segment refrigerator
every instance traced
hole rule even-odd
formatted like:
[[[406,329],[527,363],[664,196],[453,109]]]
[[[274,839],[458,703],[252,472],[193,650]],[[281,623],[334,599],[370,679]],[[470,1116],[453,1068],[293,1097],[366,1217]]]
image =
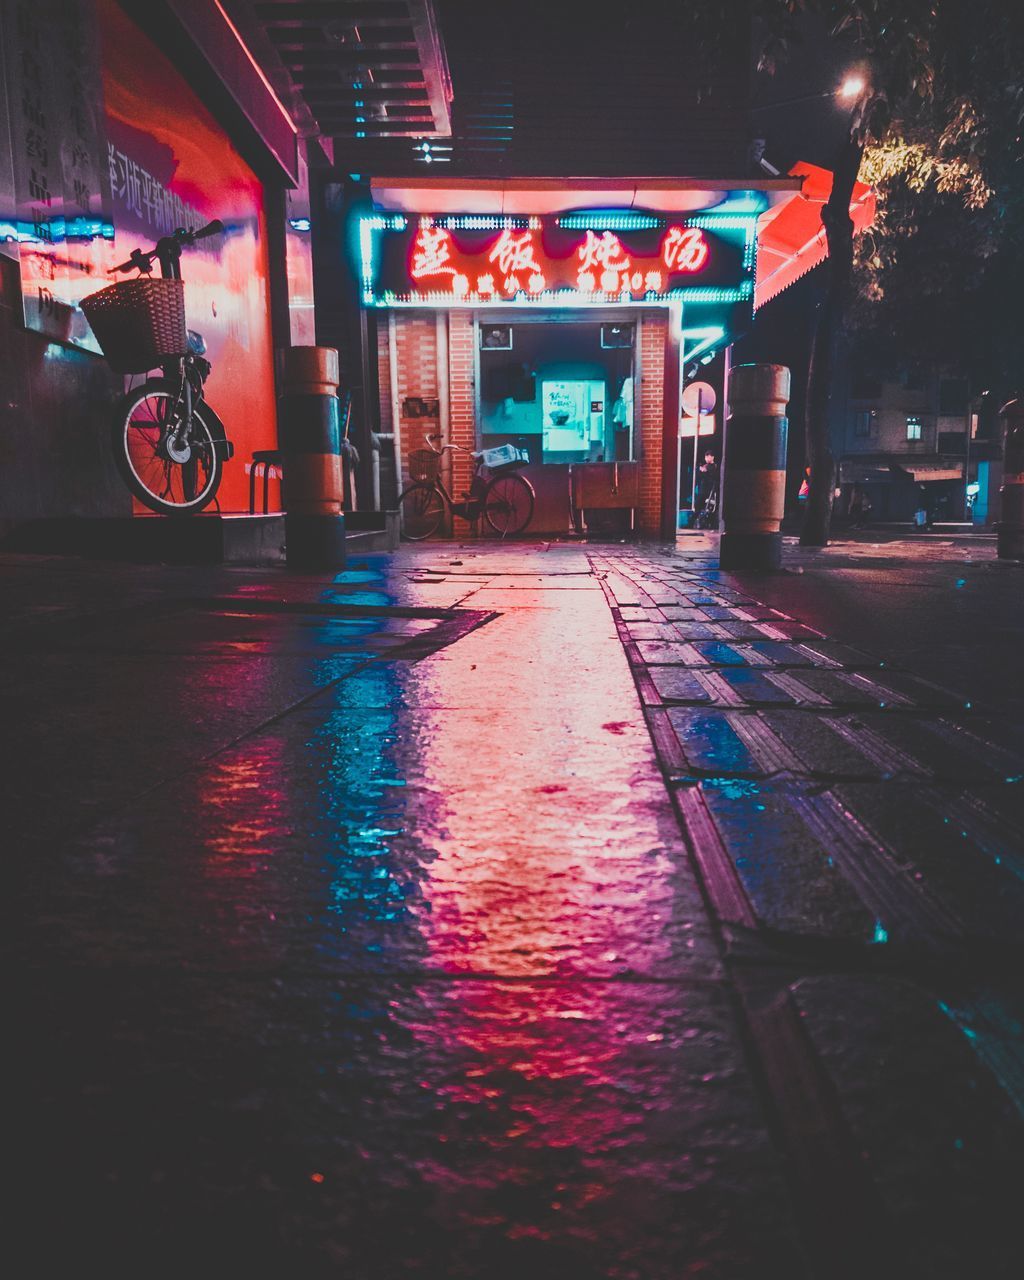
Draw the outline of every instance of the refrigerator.
[[[603,451],[605,436],[605,381],[581,380],[545,380],[542,384],[543,455],[562,453],[589,453],[592,445],[596,445],[599,452]]]

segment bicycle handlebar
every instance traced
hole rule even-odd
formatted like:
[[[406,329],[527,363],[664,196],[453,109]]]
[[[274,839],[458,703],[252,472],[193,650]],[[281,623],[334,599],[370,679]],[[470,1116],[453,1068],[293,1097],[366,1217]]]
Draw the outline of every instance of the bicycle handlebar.
[[[424,438],[431,452],[442,456],[445,451],[456,451],[469,453],[471,457],[479,461],[482,456],[481,452],[470,450],[460,445],[452,443],[442,444],[438,447],[434,447],[434,441],[441,442],[441,436],[427,433]]]
[[[452,443],[445,444],[441,444],[441,436],[428,433],[424,438],[427,443],[431,448],[431,452],[442,453],[447,450],[458,451],[466,451],[463,447]],[[433,447],[435,441],[441,445],[438,449]]]
[[[224,231],[224,224],[220,219],[214,219],[203,227],[193,230],[178,228],[170,236],[162,238],[150,252],[144,253],[136,247],[127,261],[110,269],[110,274],[127,272],[133,269],[143,272],[147,272],[153,261],[168,252],[172,257],[180,254],[181,248]]]

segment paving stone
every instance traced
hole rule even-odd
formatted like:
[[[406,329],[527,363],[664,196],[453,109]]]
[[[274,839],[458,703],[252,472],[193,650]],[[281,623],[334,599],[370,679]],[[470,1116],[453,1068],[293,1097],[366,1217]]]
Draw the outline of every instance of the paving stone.
[[[775,626],[774,622],[770,624],[750,621],[733,620],[731,621],[723,621],[719,623],[724,633],[734,638],[748,641],[765,640],[765,633],[763,629],[766,626]]]
[[[693,784],[698,786],[722,836],[759,919],[768,927],[782,932],[868,942],[875,934],[875,921],[831,856],[801,818],[792,803],[802,793],[798,787],[774,785],[755,780],[722,779]]]
[[[748,665],[748,659],[745,652],[745,648],[716,641],[694,643],[694,647],[705,661],[710,665],[719,666],[733,666],[742,667]]]
[[[814,659],[808,654],[803,652],[795,645],[761,638],[750,642],[749,647],[755,652],[775,665],[784,666],[809,666],[816,665]]]
[[[878,658],[854,647],[832,640],[816,638],[803,641],[800,646],[811,653],[819,654],[844,668],[853,670],[877,668],[884,665]]]
[[[792,705],[794,701],[792,695],[774,684],[757,670],[747,668],[739,670],[728,668],[719,672],[719,678],[729,686],[735,696],[737,702],[748,705],[766,705],[777,704]]]
[[[792,672],[789,677],[793,684],[807,688],[828,703],[840,707],[851,706],[875,707],[885,705],[887,700],[885,690],[880,692],[868,685],[863,685],[844,679],[841,673],[830,670],[813,668]]]
[[[702,623],[710,620],[705,610],[694,608],[689,608],[666,606],[661,610],[665,618],[674,622],[695,622]]]
[[[970,701],[964,699],[952,692],[920,679],[906,672],[887,669],[872,676],[873,681],[884,688],[889,688],[902,695],[919,707],[935,708],[941,710],[971,710]]]
[[[660,621],[626,622],[626,630],[633,641],[645,640],[673,641],[679,638],[672,624]]]
[[[680,658],[691,652],[688,641],[715,638],[710,624],[702,628],[695,624],[687,624],[680,628],[681,634],[675,642],[647,641],[639,641],[637,647],[643,660],[647,663],[654,665],[679,663]]]
[[[708,711],[683,708],[671,708],[669,718],[683,749],[684,754],[692,769],[706,773],[724,776],[736,774],[764,777],[768,771],[737,733],[729,713],[722,710]]]
[[[703,605],[703,612],[709,620],[718,621],[722,620],[729,621],[750,621],[749,617],[741,618],[737,619],[737,612],[735,606],[717,605]],[[747,613],[746,609],[742,612]]]
[[[877,735],[899,752],[920,763],[923,768],[945,781],[958,785],[973,781],[999,783],[1024,775],[1024,756],[991,741],[990,726],[978,721],[959,723],[954,718],[938,718],[927,713],[922,715],[876,716],[867,721],[872,733]]]
[[[962,921],[967,932],[974,937],[1011,942],[1020,940],[1020,922],[1024,915],[1024,860],[1012,858],[1003,843],[985,831],[985,824],[966,805],[961,794],[921,783],[902,780],[875,784],[844,782],[833,787],[836,797],[864,822],[889,850],[894,861],[910,869],[910,874],[944,902]]]
[[[847,719],[796,711],[767,710],[761,713],[761,718],[785,746],[799,758],[807,772],[824,778],[850,776],[864,778],[881,779],[885,773],[885,768],[872,761],[856,744],[856,732],[849,737],[841,735],[832,724],[846,725]]]
[[[794,640],[808,640],[821,638],[819,633],[812,628],[799,622],[780,618],[769,622],[764,622],[759,624],[756,638],[763,639]]]
[[[839,1100],[893,1225],[898,1274],[940,1280],[962,1280],[969,1276],[1011,1280],[1017,1264],[1008,1258],[1004,1240],[1007,1224],[1020,1215],[1015,1189],[1024,1184],[1024,1147],[1020,1142],[1020,1119],[969,1042],[942,1011],[941,1000],[907,982],[837,976],[803,978],[794,988],[804,1026],[837,1088]]]
[[[651,676],[660,695],[665,701],[703,703],[715,701],[713,695],[693,671],[685,668],[669,666],[653,666],[651,670]]]
[[[1020,854],[1024,846],[1024,772],[1007,777],[998,785],[970,785],[965,792],[965,797],[976,804],[979,820],[986,829],[991,827],[993,834],[988,843],[1002,846],[1002,857],[1004,861],[1011,862],[1024,876],[1024,855]]]

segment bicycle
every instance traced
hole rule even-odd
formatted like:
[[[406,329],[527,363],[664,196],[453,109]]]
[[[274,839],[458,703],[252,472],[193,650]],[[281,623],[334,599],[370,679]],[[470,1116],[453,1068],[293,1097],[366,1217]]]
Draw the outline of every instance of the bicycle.
[[[148,254],[136,247],[127,261],[111,269],[110,274],[138,271],[138,277],[113,284],[80,302],[110,367],[122,374],[148,373],[159,366],[162,377],[150,377],[118,400],[112,423],[113,453],[119,473],[132,494],[149,509],[165,515],[195,515],[215,500],[225,464],[235,453],[221,421],[204,398],[204,388],[211,369],[202,335],[185,327],[184,292],[180,264],[183,248],[224,230],[218,219],[194,231],[181,228],[160,239]],[[153,261],[159,262],[161,277],[152,279]]]
[[[441,437],[426,435],[427,448],[413,451],[410,457],[410,472],[414,482],[403,491],[399,499],[402,537],[410,541],[421,541],[435,534],[442,525],[446,511],[474,523],[483,515],[491,529],[503,538],[521,533],[532,519],[536,497],[534,488],[526,478],[515,473],[516,468],[526,465],[527,457],[519,451],[507,446],[500,450],[469,451],[452,444],[433,444]],[[439,475],[441,458],[448,451],[470,452],[475,461],[474,475],[469,491],[463,494],[464,501],[454,501]],[[485,459],[499,453],[510,455],[508,460],[489,467]],[[489,479],[485,477],[484,471],[492,472]]]
[[[707,496],[697,512],[695,524],[697,528],[704,530],[714,529],[718,526],[717,507],[717,490],[712,490]]]

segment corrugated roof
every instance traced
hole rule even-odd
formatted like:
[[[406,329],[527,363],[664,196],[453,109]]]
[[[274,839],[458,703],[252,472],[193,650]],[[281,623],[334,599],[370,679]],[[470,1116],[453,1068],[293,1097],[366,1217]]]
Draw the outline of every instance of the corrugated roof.
[[[592,0],[520,0],[504,6],[480,0],[436,0],[441,32],[452,73],[452,139],[426,153],[415,153],[409,145],[382,138],[338,145],[338,163],[360,172],[395,176],[423,169],[484,176],[588,174],[610,176],[618,174],[737,176],[753,172],[747,158],[747,122],[749,31],[745,22],[732,20],[706,33],[684,0],[636,0],[614,7],[594,4]]]
[[[332,145],[372,144],[376,140],[447,137],[451,131],[451,82],[433,0],[224,0],[225,6],[253,54],[283,100],[288,102],[306,134],[326,139]]]

